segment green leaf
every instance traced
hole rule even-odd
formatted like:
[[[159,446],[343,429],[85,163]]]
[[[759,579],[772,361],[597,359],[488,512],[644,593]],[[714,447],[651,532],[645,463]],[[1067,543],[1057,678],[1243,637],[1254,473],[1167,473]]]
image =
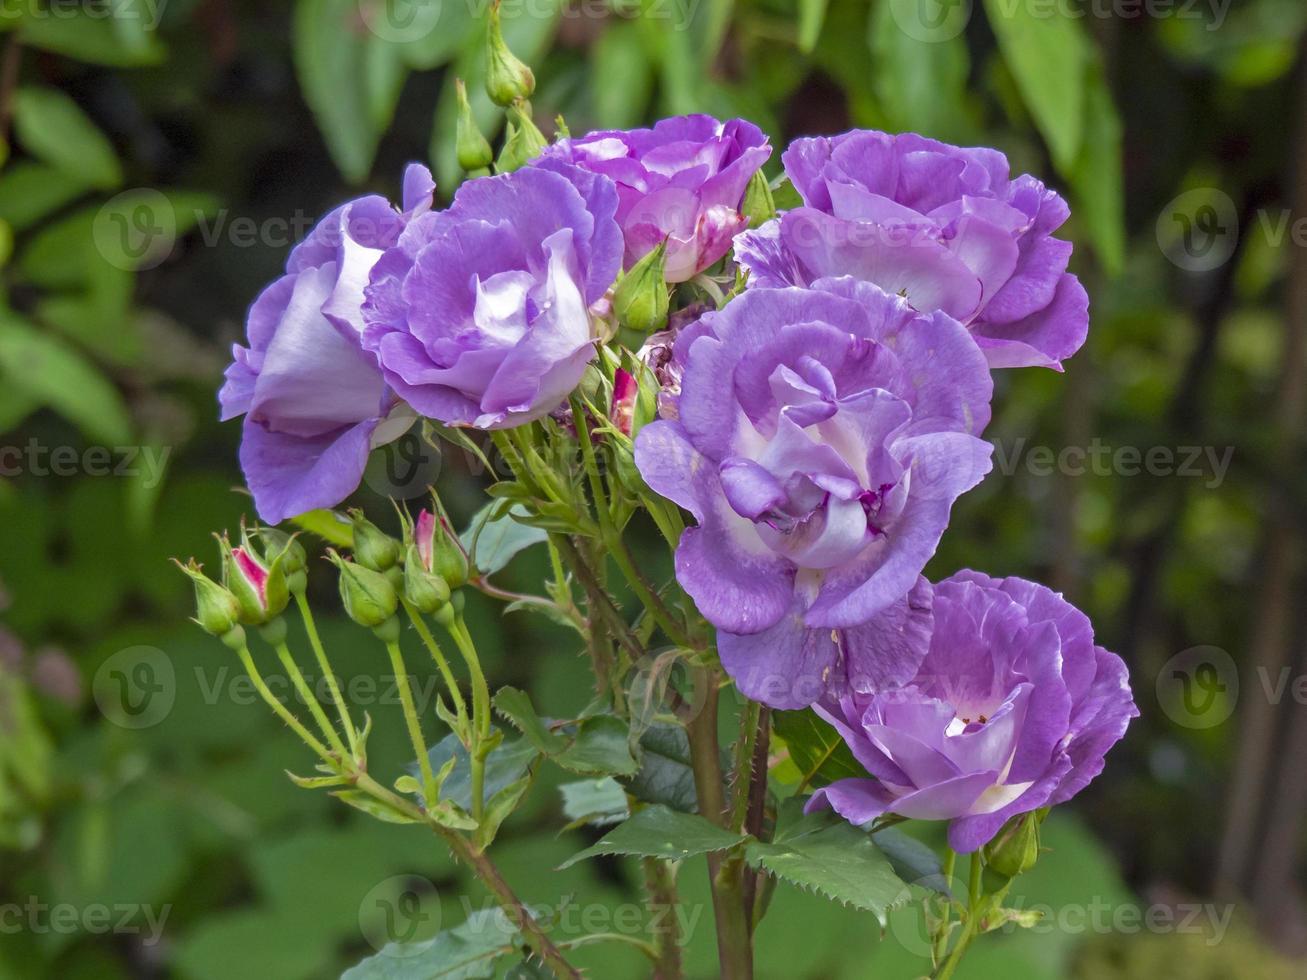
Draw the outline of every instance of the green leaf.
[[[633,775],[638,766],[629,749],[629,729],[626,723],[615,716],[606,714],[595,715],[566,726],[563,731],[553,729],[537,715],[526,693],[511,687],[504,687],[495,695],[495,708],[540,752],[570,771],[586,775]]]
[[[803,199],[788,176],[783,175],[771,184],[774,205],[778,211],[789,210],[803,206]]]
[[[828,0],[798,0],[798,48],[805,53],[812,52],[818,41],[826,15]]]
[[[120,185],[124,176],[111,143],[70,97],[57,89],[26,87],[15,94],[13,123],[17,139],[28,152],[68,175],[82,178],[95,187],[110,188]]]
[[[117,389],[72,347],[57,337],[43,333],[10,314],[0,320],[0,370],[5,384],[21,390],[56,411],[75,424],[89,437],[111,446],[127,444],[131,437],[131,424],[126,407]]]
[[[612,776],[561,784],[559,789],[563,799],[563,815],[570,821],[569,828],[585,824],[604,826],[629,818],[630,812],[626,791]]]
[[[484,776],[484,793],[487,800],[493,797],[501,790],[521,779],[541,755],[525,737],[501,744],[492,750],[486,760]],[[454,760],[454,765],[441,790],[441,799],[451,801],[466,811],[471,811],[471,782],[470,761],[465,748],[455,734],[449,734],[428,751],[433,771],[440,772],[450,760]],[[409,768],[410,773],[418,771],[414,762]]]
[[[890,861],[868,834],[826,812],[798,817],[802,804],[790,800],[776,837],[771,843],[751,840],[746,849],[746,859],[750,865],[806,889],[816,891],[838,902],[872,912],[885,925],[888,911],[906,902],[911,896],[908,887],[896,874]]]
[[[43,16],[26,18],[19,29],[18,38],[24,46],[53,52],[75,60],[117,67],[128,67],[159,64],[167,53],[155,30],[149,30],[143,44],[140,37],[127,38],[125,31],[115,24],[117,17],[105,18],[102,13],[91,17],[90,7],[78,5],[71,8],[65,5],[63,15],[51,16],[47,11]]]
[[[16,231],[23,231],[80,197],[93,186],[82,176],[67,173],[48,165],[24,160],[8,164],[0,178],[0,220],[6,221]]]
[[[545,722],[538,717],[527,693],[512,687],[503,687],[494,696],[494,705],[497,711],[516,728],[543,754],[550,755],[563,750],[567,745],[567,738],[549,729]]]
[[[748,835],[733,832],[717,826],[702,817],[673,810],[660,804],[643,808],[590,847],[578,853],[559,866],[559,871],[587,858],[602,855],[628,855],[676,860],[730,848],[744,841]]]
[[[333,511],[326,509],[318,509],[293,517],[292,522],[299,527],[339,548],[353,548],[353,525],[342,519]]]
[[[796,711],[777,711],[772,714],[774,731],[789,749],[791,759],[802,774],[801,785],[819,787],[843,778],[865,776],[865,770],[861,767],[834,728],[811,710]]]
[[[639,766],[631,754],[628,725],[616,716],[604,714],[586,718],[580,722],[573,743],[554,758],[558,764],[571,771],[582,774],[603,775],[635,775]]]
[[[533,774],[529,771],[524,776],[495,793],[486,802],[481,824],[475,831],[475,842],[478,849],[485,850],[492,844],[504,820],[513,813],[532,784]]]
[[[1021,0],[985,0],[986,11],[1004,59],[1036,124],[1048,145],[1055,164],[1064,174],[1073,167],[1082,144],[1085,102],[1084,89],[1085,73],[1089,49],[1080,23],[1059,11],[1042,9]]]
[[[924,843],[896,828],[891,827],[876,832],[871,835],[873,841],[887,857],[897,876],[905,882],[945,894],[949,894],[949,885],[943,874],[941,862],[936,852]]]
[[[497,908],[473,912],[461,926],[440,932],[433,940],[411,946],[389,943],[377,954],[364,960],[341,975],[341,980],[468,980],[485,980],[494,976],[497,959],[517,952],[520,935]]]
[[[302,91],[313,113],[335,163],[345,177],[356,184],[367,176],[384,124],[385,97],[377,93],[393,82],[386,61],[370,61],[369,42],[378,40],[361,20],[357,0],[297,0],[292,33],[294,60]]]
[[[468,528],[460,534],[460,539],[476,567],[484,574],[489,575],[504,568],[517,553],[548,538],[547,531],[518,522],[515,516],[525,516],[526,511],[517,505],[505,514],[503,504],[493,502],[483,507],[473,518]]]
[[[1125,240],[1121,138],[1121,123],[1100,64],[1095,59],[1087,72],[1085,102],[1085,134],[1080,153],[1068,175],[1075,197],[1074,215],[1083,225],[1094,246],[1105,269],[1112,275],[1120,274],[1125,258]]]
[[[375,818],[389,823],[404,824],[418,823],[416,819],[378,800],[359,790],[340,790],[331,794],[351,806]]]
[[[961,34],[935,37],[912,35],[900,25],[920,18],[923,0],[883,0],[873,5],[868,26],[868,42],[872,55],[872,86],[879,103],[896,128],[918,131],[940,139],[961,139],[969,134],[965,111],[970,60],[965,40]]]
[[[589,75],[597,124],[603,128],[626,128],[641,122],[652,91],[653,72],[641,26],[633,22],[611,21],[591,49],[591,66]]]
[[[681,726],[673,724],[653,724],[639,737],[640,767],[635,774],[624,782],[628,791],[638,799],[649,803],[662,804],[683,812],[692,813],[698,810],[697,797],[687,735]]]

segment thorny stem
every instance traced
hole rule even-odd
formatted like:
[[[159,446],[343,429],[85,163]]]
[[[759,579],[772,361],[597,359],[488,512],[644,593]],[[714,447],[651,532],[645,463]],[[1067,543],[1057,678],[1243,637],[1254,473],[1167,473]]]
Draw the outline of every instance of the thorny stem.
[[[942,919],[938,927],[938,931],[933,946],[932,959],[934,963],[939,964],[943,958],[947,945],[952,909],[952,900],[948,899],[943,904]],[[957,854],[951,847],[946,846],[942,866],[942,876],[950,888],[955,867]]]
[[[320,705],[315,694],[307,683],[286,644],[284,642],[276,644],[276,652],[289,678],[333,749],[343,758],[348,754],[336,731]]]
[[[981,854],[978,850],[972,854],[968,892],[968,909],[963,931],[957,943],[942,966],[933,976],[933,980],[948,980],[952,977],[968,947],[976,936],[982,916],[982,903],[984,899],[981,884],[981,876],[983,865]]]
[[[635,565],[619,531],[613,524],[607,499],[585,416],[585,407],[577,396],[573,395],[571,399],[572,410],[595,510],[599,521],[601,535],[615,562],[645,607],[672,641],[683,647],[691,647],[690,640],[683,627],[676,623],[671,613]]]
[[[431,632],[423,620],[419,611],[406,599],[401,597],[401,602],[406,613],[438,668],[453,701],[456,715],[460,723],[467,724],[466,702],[444,654]]]
[[[430,805],[436,801],[436,784],[420,722],[414,703],[409,678],[398,643],[392,640],[386,643],[411,743],[421,771],[424,797]]]
[[[479,658],[472,639],[461,613],[455,612],[454,618],[447,629],[463,657],[471,676],[473,701],[473,733],[472,744],[468,747],[471,779],[472,817],[480,822],[484,809],[485,744],[491,733],[491,704],[488,686],[480,665]]]
[[[298,591],[295,597],[313,652],[326,680],[331,697],[335,705],[349,744],[351,756],[358,757],[358,733],[354,726],[334,672],[326,655],[311,609],[304,591]]]
[[[487,855],[479,851],[464,836],[437,823],[424,811],[380,784],[351,760],[334,758],[329,749],[313,736],[271,692],[254,663],[247,645],[242,644],[237,653],[245,669],[264,701],[305,743],[308,747],[365,793],[418,822],[426,823],[447,845],[455,857],[468,865],[496,899],[504,911],[521,931],[527,943],[561,980],[582,980],[582,976],[567,960],[541,927],[538,921],[516,895]],[[418,753],[420,762],[427,759],[426,752]],[[402,674],[402,663],[395,673]],[[406,685],[401,685],[401,692],[406,691]]]
[[[682,973],[681,953],[679,943],[678,925],[675,912],[679,901],[676,886],[674,866],[657,858],[648,857],[641,859],[651,915],[650,924],[655,955],[654,980],[680,980]]]
[[[443,839],[457,859],[467,864],[496,899],[505,913],[522,932],[526,942],[538,956],[548,964],[557,977],[567,980],[581,980],[581,975],[567,960],[541,927],[538,921],[512,890],[498,869],[486,854],[477,850],[466,837],[435,822],[409,801],[386,789],[365,773],[355,772],[354,777],[358,788],[419,822],[424,822]]]
[[[335,764],[339,761],[334,759],[329,749],[313,736],[270,690],[253,661],[247,645],[243,645],[236,651],[246,671],[263,699],[282,720],[289,727],[302,739],[309,748],[329,763]]]
[[[717,931],[719,962],[722,980],[751,980],[753,971],[749,917],[746,913],[742,890],[743,861],[733,853],[712,852],[707,857]],[[700,815],[725,828],[728,822],[723,791],[717,731],[718,705],[718,679],[715,671],[709,671],[706,679],[707,689],[702,709],[686,723]]]

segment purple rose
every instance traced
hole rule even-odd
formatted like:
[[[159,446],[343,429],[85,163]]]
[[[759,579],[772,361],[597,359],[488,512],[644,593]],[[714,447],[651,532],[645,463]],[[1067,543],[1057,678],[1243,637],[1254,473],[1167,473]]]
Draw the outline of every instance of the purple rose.
[[[397,212],[382,196],[368,196],[346,204],[329,213],[289,255],[287,274],[265,289],[249,310],[247,325],[248,348],[236,345],[219,397],[222,420],[245,414],[240,460],[260,518],[271,524],[316,508],[335,506],[359,485],[371,447],[401,433],[408,423],[400,417],[397,427],[380,425],[399,401],[386,385],[372,355],[361,349],[363,291],[371,269],[386,249],[394,245],[409,222],[430,209],[434,187],[429,170],[413,164],[405,172],[403,213]]]
[[[860,763],[876,778],[845,778],[816,791],[807,809],[829,805],[853,824],[862,825],[888,812],[915,819],[950,820],[949,843],[958,852],[971,852],[989,842],[1011,816],[1068,801],[1103,770],[1105,752],[1123,736],[1130,719],[1137,716],[1123,660],[1094,643],[1092,627],[1085,615],[1044,586],[1016,578],[1000,580],[965,570],[934,587],[934,628],[928,653],[916,677],[902,689],[870,695],[855,693],[825,700],[815,709],[835,726]]]
[[[1077,278],[1066,271],[1073,245],[1051,235],[1069,217],[1063,198],[1027,174],[1010,181],[1007,159],[997,149],[952,147],[914,134],[892,135],[859,129],[833,138],[796,139],[783,155],[785,170],[806,204],[739,238],[735,258],[751,272],[751,286],[803,285],[820,277],[848,275],[871,281],[923,311],[942,310],[969,327],[992,367],[1043,366],[1057,368],[1084,343],[1088,327],[1088,298]]]
[[[430,213],[412,222],[375,268],[365,294],[363,347],[375,354],[388,384],[420,414],[451,424],[497,429],[519,425],[550,413],[576,387],[595,352],[596,336],[589,307],[601,299],[620,269],[622,241],[616,220],[617,193],[609,180],[563,164],[555,163],[464,183],[447,211]]]
[[[739,211],[748,182],[772,152],[765,135],[754,125],[741,119],[723,123],[703,114],[663,119],[651,129],[594,132],[583,137],[563,139],[546,150],[541,159],[565,161],[613,180],[619,195],[617,217],[625,238],[625,264],[628,268],[665,239],[667,243],[665,278],[670,282],[684,282],[724,257],[736,235],[748,225]]]
[[[686,351],[676,418],[645,425],[636,442],[636,462],[649,487],[693,513],[699,525],[686,531],[676,553],[676,577],[707,619],[718,627],[721,660],[744,694],[779,708],[811,704],[831,685],[871,691],[913,676],[929,635],[929,590],[918,581],[947,524],[952,501],[989,471],[991,446],[977,437],[989,420],[992,382],[983,356],[965,328],[942,313],[922,314],[870,284],[846,278],[799,288],[749,290],[699,322]]]

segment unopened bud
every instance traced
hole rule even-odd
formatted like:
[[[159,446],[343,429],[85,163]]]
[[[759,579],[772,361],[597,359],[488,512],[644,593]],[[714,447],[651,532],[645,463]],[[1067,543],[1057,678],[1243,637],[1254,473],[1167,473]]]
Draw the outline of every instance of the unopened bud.
[[[1035,812],[1029,812],[1014,817],[1005,824],[993,841],[985,847],[984,855],[987,867],[1009,878],[1013,878],[1032,868],[1038,859],[1040,847],[1039,838],[1040,816]]]
[[[472,112],[463,79],[455,79],[455,88],[458,107],[458,115],[456,131],[457,160],[461,169],[470,174],[474,173],[489,167],[494,160],[493,151],[489,143],[478,127]]]
[[[420,556],[417,544],[410,546],[404,567],[404,593],[407,600],[423,613],[431,614],[448,602],[451,594],[449,586],[443,578],[427,569]]]
[[[381,626],[395,615],[398,605],[398,598],[395,590],[385,574],[344,559],[333,550],[328,553],[329,558],[337,567],[340,573],[339,588],[346,614],[357,624],[374,629]]]
[[[496,104],[506,107],[512,105],[519,100],[529,99],[535,89],[535,80],[531,69],[513,54],[504,41],[500,19],[500,3],[496,0],[490,7],[488,19],[488,49],[486,87],[487,93]]]
[[[613,304],[616,314],[625,325],[641,333],[649,333],[663,328],[667,321],[669,305],[669,291],[665,278],[666,241],[660,243],[637,262],[620,279],[615,290]]]
[[[289,589],[283,566],[285,554],[279,554],[266,563],[260,560],[253,549],[244,546],[233,548],[225,534],[219,541],[223,557],[223,584],[237,600],[239,611],[239,621],[246,625],[262,625],[280,614],[289,603]]]
[[[280,559],[280,564],[286,579],[288,591],[294,595],[302,595],[307,587],[307,553],[297,539],[298,534],[290,534],[278,528],[268,527],[258,527],[250,531],[242,526],[242,547],[259,557],[262,564],[266,566]]]
[[[379,572],[383,572],[397,564],[401,555],[401,543],[388,535],[364,517],[363,511],[353,509],[350,513],[353,527],[353,554],[356,561],[364,567]]]
[[[202,568],[193,558],[186,565],[174,559],[179,569],[191,579],[195,589],[196,609],[195,622],[210,635],[222,637],[238,626],[240,608],[236,597],[226,588],[203,573]]]

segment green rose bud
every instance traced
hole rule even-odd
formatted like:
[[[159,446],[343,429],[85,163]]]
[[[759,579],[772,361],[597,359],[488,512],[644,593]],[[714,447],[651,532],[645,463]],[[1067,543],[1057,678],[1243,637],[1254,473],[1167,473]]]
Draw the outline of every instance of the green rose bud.
[[[660,243],[642,258],[618,280],[613,300],[614,310],[623,324],[638,332],[649,333],[663,328],[667,322],[669,306],[669,290],[665,278],[666,241]]]
[[[385,574],[344,559],[333,550],[327,554],[340,571],[339,589],[346,613],[352,620],[360,625],[374,629],[382,626],[395,615],[398,605],[398,597],[394,588]]]
[[[397,564],[400,558],[402,550],[400,542],[386,534],[365,518],[361,510],[354,510],[350,512],[353,528],[353,554],[356,561],[364,567],[374,571],[383,572]]]
[[[425,614],[431,614],[448,602],[451,594],[448,583],[440,576],[426,569],[423,563],[417,545],[412,545],[409,549],[404,568],[404,593],[408,601]]]
[[[1014,817],[1006,823],[997,836],[984,848],[984,855],[987,866],[994,871],[1009,878],[1013,878],[1027,871],[1035,865],[1040,852],[1039,833],[1041,818],[1037,812],[1029,812]]]
[[[238,622],[240,607],[236,597],[226,588],[203,573],[201,565],[192,558],[188,563],[184,564],[174,559],[179,569],[191,579],[194,586],[197,612],[193,620],[210,635],[223,637],[234,629],[239,629]]]
[[[494,160],[493,150],[474,119],[463,79],[455,79],[455,86],[458,109],[456,133],[457,161],[461,169],[470,174],[488,168]]]
[[[488,22],[488,51],[486,89],[492,100],[498,105],[507,107],[520,100],[530,99],[535,87],[535,80],[531,69],[517,58],[508,48],[503,38],[500,19],[500,4],[497,0],[490,7]]]

